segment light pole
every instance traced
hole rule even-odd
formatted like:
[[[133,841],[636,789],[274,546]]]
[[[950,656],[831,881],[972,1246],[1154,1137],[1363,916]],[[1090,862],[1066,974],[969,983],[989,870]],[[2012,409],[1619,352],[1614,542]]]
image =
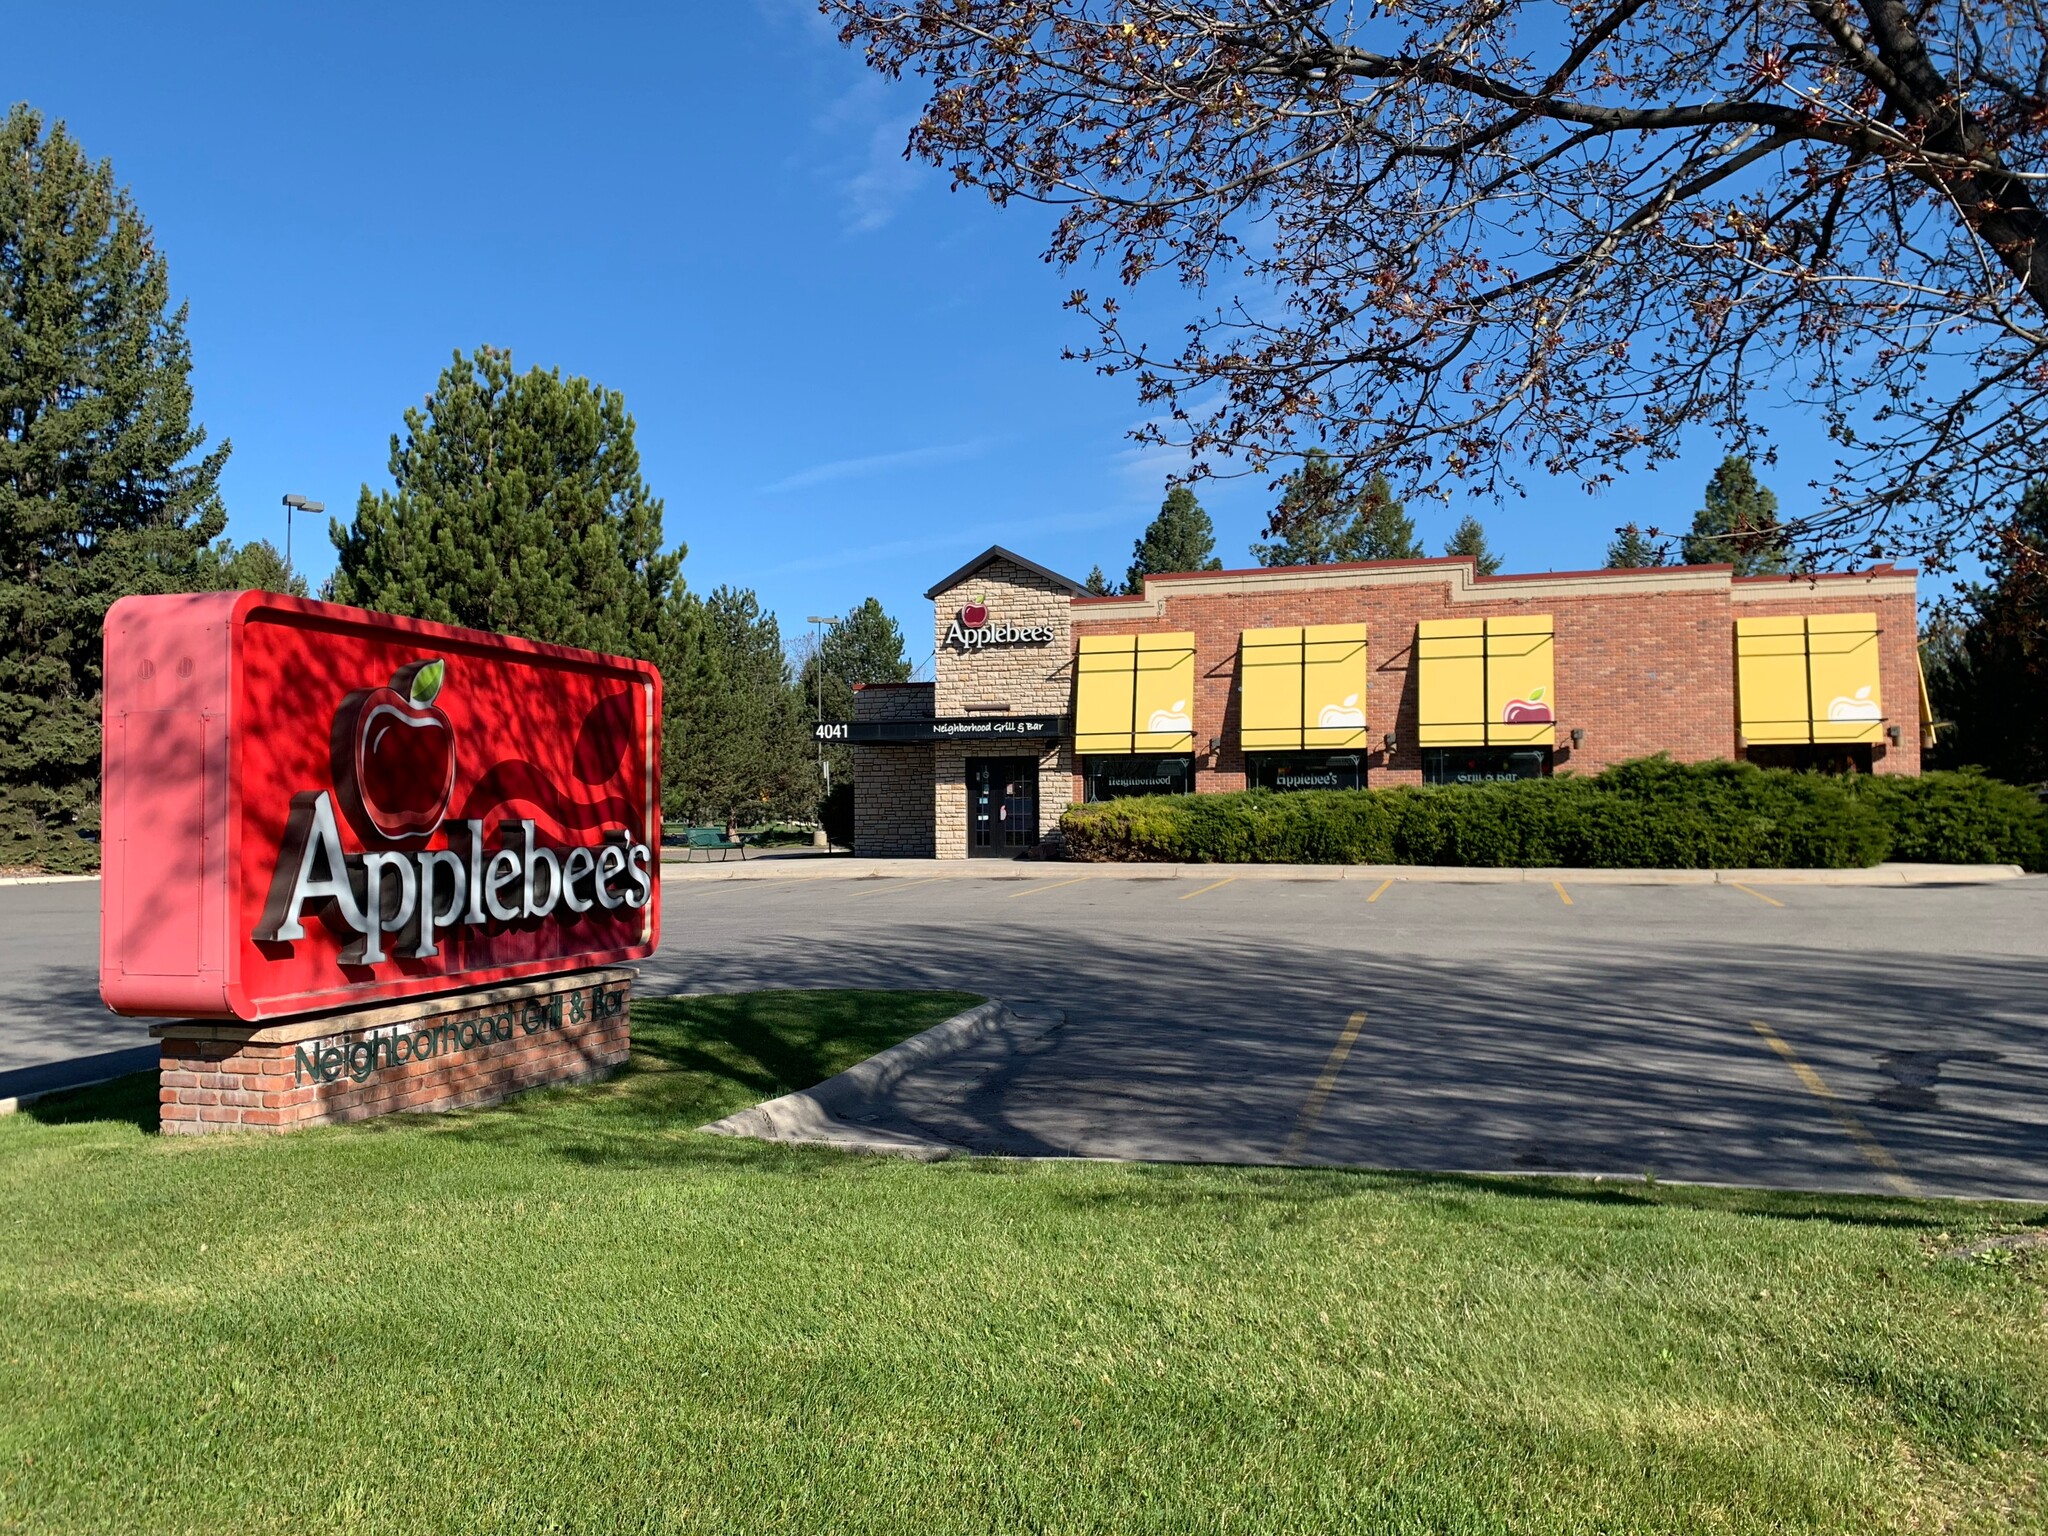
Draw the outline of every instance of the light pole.
[[[827,616],[807,615],[807,622],[814,624],[814,664],[816,675],[817,722],[822,727],[822,687],[824,678],[823,643],[823,627],[833,621]],[[830,789],[829,768],[824,751],[822,732],[818,732],[817,740],[818,760],[825,792],[829,795]]]
[[[287,519],[287,546],[285,554],[285,561],[288,574],[292,571],[292,515],[295,510],[317,515],[325,510],[323,503],[311,500],[300,494],[288,494],[282,497]]]

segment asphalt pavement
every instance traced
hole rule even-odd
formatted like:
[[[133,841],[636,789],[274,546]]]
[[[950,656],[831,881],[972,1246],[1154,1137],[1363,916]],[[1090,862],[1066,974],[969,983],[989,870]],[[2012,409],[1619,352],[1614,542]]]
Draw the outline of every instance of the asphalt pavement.
[[[2048,879],[1948,887],[1524,884],[1098,878],[1082,866],[1016,866],[1010,878],[667,880],[662,949],[643,969],[641,995],[779,986],[957,987],[1025,1004],[1053,1023],[1033,1037],[980,1044],[942,1067],[910,1074],[869,1111],[875,1121],[980,1152],[1607,1174],[1811,1188],[2048,1199]],[[144,1025],[104,1014],[94,988],[96,885],[0,888],[0,1080],[39,1063],[143,1045]]]

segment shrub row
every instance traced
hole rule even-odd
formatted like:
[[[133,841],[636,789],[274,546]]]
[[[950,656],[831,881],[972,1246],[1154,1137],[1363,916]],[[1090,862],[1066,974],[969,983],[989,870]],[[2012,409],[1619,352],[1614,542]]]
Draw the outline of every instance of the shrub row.
[[[1325,863],[1642,868],[1864,867],[1889,859],[1926,862],[2006,862],[2048,869],[2048,810],[2030,792],[1972,773],[1937,773],[1918,778],[1824,776],[1723,761],[1686,765],[1658,757],[1620,765],[1592,777],[1565,776],[1493,785],[1286,793],[1252,792],[1117,800],[1070,807],[1061,820],[1068,858],[1096,861]]]

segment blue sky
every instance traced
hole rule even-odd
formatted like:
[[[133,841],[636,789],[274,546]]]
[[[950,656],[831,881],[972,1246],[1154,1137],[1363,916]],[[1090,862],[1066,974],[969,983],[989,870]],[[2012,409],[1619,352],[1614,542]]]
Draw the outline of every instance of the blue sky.
[[[1096,561],[1118,578],[1177,458],[1134,449],[1124,436],[1141,414],[1129,387],[1058,356],[1089,338],[1059,302],[1074,285],[1107,286],[1102,274],[1061,274],[1039,260],[1050,215],[1023,205],[1001,212],[899,155],[919,97],[866,71],[801,0],[722,0],[722,4],[101,5],[29,7],[10,17],[0,93],[65,119],[93,157],[108,157],[157,230],[177,294],[189,300],[199,417],[235,447],[225,478],[231,537],[285,539],[281,495],[300,491],[346,516],[363,485],[386,486],[389,438],[458,348],[509,346],[520,364],[557,367],[624,391],[670,539],[686,542],[691,586],[752,585],[793,637],[807,614],[842,612],[872,593],[922,638],[925,587],[989,543],[1003,543],[1078,578]],[[1617,523],[1684,524],[1721,450],[1704,439],[1680,462],[1591,499],[1574,485],[1534,486],[1528,500],[1474,507],[1510,570],[1596,566]],[[1271,495],[1260,479],[1202,486],[1226,565],[1245,565]],[[1805,503],[1810,436],[1788,421],[1772,484],[1789,510]],[[316,583],[333,565],[325,529],[297,520],[295,558]],[[1413,507],[1434,550],[1466,507]],[[1161,287],[1137,307],[1164,335],[1184,300]]]

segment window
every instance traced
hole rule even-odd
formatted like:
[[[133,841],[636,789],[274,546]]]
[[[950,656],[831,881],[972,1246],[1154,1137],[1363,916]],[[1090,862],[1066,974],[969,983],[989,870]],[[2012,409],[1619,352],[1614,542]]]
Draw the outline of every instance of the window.
[[[1081,754],[1189,753],[1193,751],[1194,641],[1193,633],[1150,633],[1136,635],[1080,637],[1076,661],[1076,751]]]
[[[1246,780],[1250,787],[1281,791],[1320,789],[1360,789],[1365,787],[1366,775],[1364,753],[1355,751],[1334,753],[1304,752],[1262,752],[1246,754]]]
[[[1742,618],[1736,621],[1739,727],[1746,746],[1831,745],[1878,742],[1884,728],[1875,613]]]
[[[1085,799],[1090,802],[1137,796],[1189,794],[1193,792],[1193,758],[1186,755],[1134,755],[1083,758]]]
[[[1424,748],[1423,753],[1424,782],[1431,785],[1492,783],[1545,777],[1551,772],[1551,748],[1544,747],[1524,749],[1500,748]]]
[[[1360,624],[1247,630],[1241,633],[1239,669],[1240,711],[1239,744],[1247,751],[1363,746],[1367,739],[1367,626]]]
[[[1418,744],[1425,748],[1443,746],[1553,746],[1555,737],[1553,622],[1550,615],[1517,615],[1496,618],[1421,621],[1416,635],[1419,699]]]
[[[1744,752],[1747,760],[1759,766],[1834,774],[1872,773],[1873,769],[1873,749],[1869,744],[1844,744],[1798,745],[1753,745]]]

